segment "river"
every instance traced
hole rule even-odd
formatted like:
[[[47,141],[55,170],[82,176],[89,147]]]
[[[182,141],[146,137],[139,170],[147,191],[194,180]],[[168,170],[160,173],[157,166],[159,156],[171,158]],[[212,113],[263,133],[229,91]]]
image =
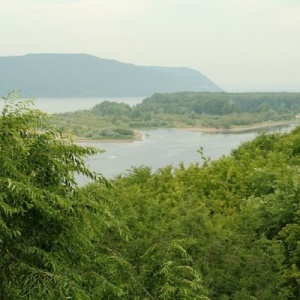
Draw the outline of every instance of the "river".
[[[102,173],[106,178],[112,178],[118,174],[125,174],[132,166],[150,166],[153,171],[168,165],[177,166],[181,161],[186,166],[194,162],[201,161],[200,154],[196,151],[203,147],[205,156],[215,160],[223,155],[228,155],[233,149],[238,147],[242,143],[253,139],[258,133],[254,131],[250,132],[237,134],[237,133],[232,134],[218,133],[210,134],[197,131],[191,131],[171,129],[158,129],[156,130],[145,130],[141,131],[142,137],[142,141],[128,142],[103,142],[81,143],[81,145],[92,146],[105,150],[106,152],[87,159],[87,163],[92,170]],[[286,131],[292,128],[292,126],[287,126],[271,130],[282,131]]]
[[[150,166],[153,171],[168,165],[176,166],[182,161],[186,166],[193,162],[200,161],[200,156],[197,150],[202,146],[204,150],[204,155],[212,159],[216,159],[224,155],[230,154],[231,150],[237,147],[243,142],[251,140],[257,135],[257,131],[242,133],[204,133],[197,131],[192,131],[169,129],[159,129],[155,130],[141,130],[142,137],[141,141],[127,142],[85,142],[80,144],[84,146],[93,146],[104,150],[107,152],[88,158],[86,161],[92,170],[101,173],[108,178],[112,178],[118,174],[125,173],[133,166]],[[95,105],[105,100],[127,103],[132,106],[142,102],[143,98],[54,98],[52,99],[35,99],[36,107],[48,113],[56,113],[86,109],[90,109]],[[293,127],[272,128],[268,130],[277,130],[286,131]],[[85,179],[80,177],[77,181],[81,184],[87,182]]]

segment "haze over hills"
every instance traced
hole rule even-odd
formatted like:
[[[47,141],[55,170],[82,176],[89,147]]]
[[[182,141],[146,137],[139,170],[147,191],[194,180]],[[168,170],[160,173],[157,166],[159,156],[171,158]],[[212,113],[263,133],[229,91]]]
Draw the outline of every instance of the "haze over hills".
[[[220,87],[198,71],[185,67],[162,67],[140,66],[100,58],[85,54],[29,54],[22,56],[14,56],[0,57],[0,96],[4,96],[13,90],[20,90],[22,97],[95,97],[115,96],[117,97],[128,96],[149,96],[157,92],[200,91],[221,91]]]

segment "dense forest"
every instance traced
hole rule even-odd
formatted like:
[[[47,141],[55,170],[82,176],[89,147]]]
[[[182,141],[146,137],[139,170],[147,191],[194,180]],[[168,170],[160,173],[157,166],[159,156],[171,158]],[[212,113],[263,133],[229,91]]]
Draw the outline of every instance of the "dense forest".
[[[11,95],[6,100],[0,119],[1,168],[0,173],[0,299],[10,300],[21,299],[200,299],[241,300],[291,300],[300,298],[300,145],[300,127],[289,133],[260,134],[253,141],[244,143],[229,155],[214,161],[205,156],[205,149],[199,149],[199,162],[186,166],[168,166],[153,172],[149,167],[133,168],[126,175],[118,176],[110,181],[88,170],[84,162],[85,157],[102,151],[89,147],[82,147],[72,143],[72,137],[49,124],[49,116],[32,108],[30,102],[20,102]],[[93,182],[83,187],[78,187],[74,178],[74,173],[80,173],[92,178]]]
[[[85,110],[60,114],[55,115],[53,122],[57,125],[59,129],[70,130],[77,136],[96,139],[105,139],[109,138],[122,139],[134,139],[135,131],[142,128],[159,128],[163,127],[182,128],[190,127],[199,128],[216,128],[227,129],[265,123],[271,125],[279,122],[296,121],[295,117],[300,111],[300,93],[228,93],[222,92],[218,93],[204,92],[182,92],[180,93],[174,93],[156,94],[143,100],[143,102],[132,107],[124,103],[120,103],[105,101],[95,106],[90,110]]]

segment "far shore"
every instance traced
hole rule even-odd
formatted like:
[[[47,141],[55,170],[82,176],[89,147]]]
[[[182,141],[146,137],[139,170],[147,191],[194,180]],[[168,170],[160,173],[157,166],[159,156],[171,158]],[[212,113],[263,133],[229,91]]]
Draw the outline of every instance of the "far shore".
[[[176,130],[189,131],[196,131],[204,133],[208,133],[212,134],[217,133],[240,133],[249,131],[254,130],[267,128],[281,126],[285,126],[297,124],[300,122],[297,120],[288,120],[290,121],[266,122],[249,125],[241,126],[233,126],[229,128],[224,128],[202,127],[189,127],[181,128],[177,127],[172,129]],[[143,139],[142,135],[140,131],[136,130],[134,138],[126,139],[95,139],[80,137],[74,137],[74,142],[79,143],[102,143],[100,142],[107,143],[128,143],[138,141],[142,141]]]
[[[180,129],[180,130],[193,131],[197,131],[205,133],[238,133],[245,132],[258,129],[271,128],[269,127],[286,126],[300,123],[296,120],[288,120],[290,121],[285,121],[269,122],[271,121],[266,122],[249,125],[237,126],[233,126],[229,128],[223,128],[203,127],[189,127]]]

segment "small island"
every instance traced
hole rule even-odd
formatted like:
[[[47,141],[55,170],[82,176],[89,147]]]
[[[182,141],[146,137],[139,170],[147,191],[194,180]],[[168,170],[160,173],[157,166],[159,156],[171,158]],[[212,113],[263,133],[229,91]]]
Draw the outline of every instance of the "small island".
[[[91,109],[65,113],[55,114],[52,121],[60,130],[70,130],[77,140],[97,140],[130,141],[141,139],[140,129],[173,128],[188,130],[196,130],[209,133],[230,132],[243,132],[255,129],[294,124],[299,122],[300,104],[300,93],[245,93],[205,92],[180,92],[178,93],[157,93],[150,97],[144,99],[142,103],[132,107],[124,103],[105,101],[98,104]]]

